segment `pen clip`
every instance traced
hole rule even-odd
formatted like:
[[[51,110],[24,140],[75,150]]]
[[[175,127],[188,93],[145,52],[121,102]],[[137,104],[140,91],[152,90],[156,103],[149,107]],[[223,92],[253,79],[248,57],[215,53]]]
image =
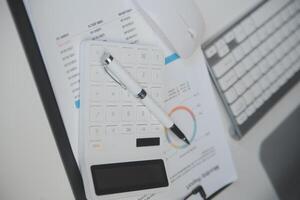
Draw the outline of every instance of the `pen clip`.
[[[104,69],[107,74],[118,84],[124,89],[126,90],[127,88],[125,84],[124,84],[110,73],[106,66],[104,64]]]

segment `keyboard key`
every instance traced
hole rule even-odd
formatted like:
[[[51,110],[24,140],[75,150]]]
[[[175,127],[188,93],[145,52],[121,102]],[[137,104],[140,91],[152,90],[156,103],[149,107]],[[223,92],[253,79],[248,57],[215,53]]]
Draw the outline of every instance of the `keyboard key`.
[[[255,33],[251,35],[249,39],[251,44],[252,44],[253,49],[254,48],[259,45],[260,41],[258,37],[257,33]]]
[[[236,73],[239,78],[243,76],[247,71],[247,70],[242,62],[240,62],[240,63],[236,65],[234,69]]]
[[[105,115],[105,110],[103,106],[91,106],[90,109],[90,121],[95,122],[100,122],[104,121]]]
[[[254,101],[254,105],[256,106],[256,109],[258,109],[262,106],[264,102],[262,98],[260,97],[258,98]]]
[[[267,35],[264,28],[261,28],[256,32],[258,40],[261,42],[265,40],[267,36]]]
[[[249,53],[252,49],[252,45],[249,40],[246,40],[242,43],[241,48],[242,46],[244,53],[245,51],[245,54]]]
[[[206,58],[211,58],[215,55],[217,54],[217,50],[215,46],[213,45],[211,46],[205,50],[205,55],[208,57]]]
[[[270,86],[268,89],[264,91],[262,97],[264,100],[265,101],[266,101],[270,98],[272,94],[270,90]]]
[[[259,66],[258,68],[257,66],[253,68],[250,72],[251,75],[254,81],[257,81],[262,75],[262,71],[261,73]]]
[[[229,51],[229,49],[227,45],[224,41],[225,40],[218,40],[220,41],[216,42],[216,45],[219,57],[224,57]]]
[[[245,52],[243,50],[241,46],[240,46],[236,48],[235,48],[232,53],[236,61],[239,61],[245,56]]]
[[[262,57],[261,52],[260,54],[258,50],[255,50],[254,52],[253,50],[249,56],[254,64],[254,65],[258,63]]]
[[[246,112],[249,117],[256,111],[256,107],[253,105],[249,105],[246,110]]]
[[[243,82],[248,89],[254,82],[253,78],[249,75],[247,75],[249,74],[245,75],[242,79]]]
[[[262,89],[262,90],[266,90],[270,85],[270,83],[268,79],[264,76],[264,77],[261,78],[258,83]]]
[[[237,116],[246,108],[246,106],[245,102],[243,98],[240,98],[236,101],[230,106],[234,115]]]
[[[256,28],[256,27],[253,20],[252,20],[251,16],[247,18],[241,23],[243,24],[241,24],[244,30],[245,30],[245,33],[248,37]]]
[[[227,33],[226,34],[224,37],[224,39],[227,44],[231,42],[235,39],[235,36],[233,32],[231,31],[230,31]]]
[[[215,73],[218,78],[220,77],[233,66],[236,62],[232,54],[230,54],[228,55],[219,62],[213,67],[213,69]]]
[[[234,88],[233,87],[231,88],[226,92],[225,91],[225,96],[229,104],[230,104],[237,98],[237,94]]]
[[[238,27],[237,25],[233,31],[234,32],[236,41],[239,43],[241,42],[247,37],[246,34],[241,25],[238,25]]]
[[[242,61],[242,62],[245,67],[247,71],[251,70],[251,69],[254,65],[255,64],[253,60],[252,61],[252,57],[248,56]]]
[[[242,113],[236,118],[239,125],[243,124],[247,119],[248,117],[246,113],[244,113],[246,112]]]
[[[269,64],[264,60],[260,62],[257,67],[259,68],[262,74],[264,74],[268,71],[269,67]]]
[[[252,94],[252,90],[248,90],[244,93],[243,97],[247,105],[250,105],[253,101],[255,98],[253,92]]]
[[[219,80],[221,87],[223,91],[227,90],[232,84],[236,82],[238,78],[234,70],[230,70],[228,73]]]
[[[261,87],[256,83],[257,84],[254,84],[251,88],[251,90],[255,98],[256,98],[261,95],[262,91]]]
[[[238,95],[239,95],[243,94],[246,89],[246,86],[242,80],[238,81],[235,85],[234,83],[234,88],[236,91]]]

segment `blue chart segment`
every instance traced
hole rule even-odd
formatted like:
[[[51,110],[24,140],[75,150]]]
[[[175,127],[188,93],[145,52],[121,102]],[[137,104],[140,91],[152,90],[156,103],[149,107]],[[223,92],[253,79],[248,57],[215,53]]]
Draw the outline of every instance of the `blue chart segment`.
[[[192,123],[192,130],[190,135],[187,139],[191,142],[189,143],[193,143],[194,140],[197,132],[197,124],[196,117],[192,110],[189,108],[185,106],[176,106],[176,107],[172,109],[169,113],[169,116],[172,117],[172,115],[179,111],[186,113],[190,116]],[[180,144],[175,142],[174,139],[172,141],[170,134],[174,134],[172,133],[166,129],[166,135],[168,143],[175,148],[180,149],[184,148],[188,146],[189,145],[183,142],[181,143]]]

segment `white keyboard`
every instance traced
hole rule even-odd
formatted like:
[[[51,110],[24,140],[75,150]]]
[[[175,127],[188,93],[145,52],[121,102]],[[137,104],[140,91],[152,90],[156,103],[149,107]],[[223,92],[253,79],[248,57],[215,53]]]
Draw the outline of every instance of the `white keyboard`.
[[[223,32],[204,44],[203,47],[211,75],[233,123],[238,137],[243,136],[291,87],[299,81],[300,77],[300,28],[300,1],[292,0],[274,1],[271,0],[262,2],[238,20]]]

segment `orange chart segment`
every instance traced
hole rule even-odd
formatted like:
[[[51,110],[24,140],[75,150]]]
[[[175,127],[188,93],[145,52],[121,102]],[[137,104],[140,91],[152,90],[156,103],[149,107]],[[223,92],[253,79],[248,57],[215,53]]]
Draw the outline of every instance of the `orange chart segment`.
[[[173,108],[168,114],[171,118],[175,120],[175,122],[183,132],[186,136],[190,143],[194,143],[193,142],[196,136],[197,130],[197,126],[196,117],[192,110],[189,107],[180,105]],[[165,131],[166,133],[166,137],[169,144],[175,148],[180,149],[185,148],[189,145],[184,142],[175,136],[171,131],[166,129]],[[179,123],[183,121],[188,123]]]

